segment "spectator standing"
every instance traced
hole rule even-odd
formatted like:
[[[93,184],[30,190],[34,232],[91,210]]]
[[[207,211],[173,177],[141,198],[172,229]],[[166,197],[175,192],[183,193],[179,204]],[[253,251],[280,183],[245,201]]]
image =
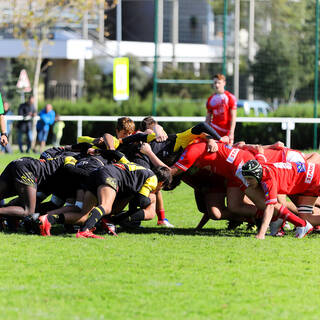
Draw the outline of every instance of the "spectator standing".
[[[65,125],[64,121],[60,120],[60,118],[59,114],[56,114],[55,118],[55,122],[53,126],[53,133],[54,137],[53,142],[54,147],[56,147],[60,146],[60,142],[63,134],[63,130],[65,126]]]
[[[220,74],[216,74],[213,78],[213,87],[215,91],[213,95],[208,98],[206,106],[207,110],[206,121],[211,127],[217,131],[220,136],[228,136],[230,146],[234,141],[234,133],[236,125],[237,103],[235,96],[229,92],[225,90],[226,81],[224,75]]]
[[[3,103],[4,114],[5,116],[9,115],[13,115],[13,112],[11,111],[9,102],[5,101]],[[7,136],[9,140],[9,137],[11,132],[12,126],[12,122],[14,121],[6,119]],[[11,145],[8,141],[7,145],[1,147],[3,152],[8,153],[12,153],[12,150]]]
[[[23,120],[18,122],[18,139],[19,149],[22,154],[23,152],[23,135],[26,135],[27,139],[27,147],[26,152],[28,153],[30,150],[33,138],[32,135],[32,120],[36,113],[35,107],[34,104],[34,97],[30,96],[27,103],[20,104],[18,111],[18,115],[22,115],[23,116]]]
[[[50,127],[54,122],[55,120],[55,112],[51,104],[47,104],[44,109],[41,110],[39,114],[40,119],[38,120],[37,125],[37,139],[40,144],[40,153],[42,153],[43,152],[46,145],[46,143]]]

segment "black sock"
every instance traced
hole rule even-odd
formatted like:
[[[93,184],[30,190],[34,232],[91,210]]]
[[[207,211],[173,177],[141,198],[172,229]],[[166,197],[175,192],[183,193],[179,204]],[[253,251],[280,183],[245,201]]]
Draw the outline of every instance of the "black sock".
[[[50,223],[50,224],[54,225],[52,224],[64,224],[65,220],[65,218],[64,214],[61,214],[57,215],[48,215],[48,217],[47,218]]]
[[[125,219],[129,219],[127,218],[133,213],[130,210],[128,211],[123,211],[118,214],[115,215],[109,218],[108,216],[109,221],[115,224],[118,224]]]
[[[105,211],[102,206],[98,206],[91,210],[91,211],[87,220],[84,225],[81,229],[81,231],[83,231],[87,229],[92,229],[99,220],[105,215],[106,215]]]
[[[141,209],[137,211],[130,216],[129,217],[129,221],[137,222],[142,221],[144,220],[145,216],[143,209]]]

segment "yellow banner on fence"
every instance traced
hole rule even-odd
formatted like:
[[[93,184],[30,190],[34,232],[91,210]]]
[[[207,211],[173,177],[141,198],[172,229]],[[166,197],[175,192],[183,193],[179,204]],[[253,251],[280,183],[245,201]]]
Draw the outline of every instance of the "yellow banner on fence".
[[[114,58],[113,67],[113,94],[114,100],[118,101],[123,100],[128,100],[129,98],[129,58],[125,57],[121,57],[123,58]]]

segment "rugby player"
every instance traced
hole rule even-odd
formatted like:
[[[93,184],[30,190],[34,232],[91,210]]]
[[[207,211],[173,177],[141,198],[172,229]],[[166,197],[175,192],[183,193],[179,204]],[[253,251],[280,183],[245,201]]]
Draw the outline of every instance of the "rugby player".
[[[209,215],[215,219],[226,219],[239,220],[243,221],[247,218],[251,218],[255,216],[257,209],[252,203],[245,198],[244,191],[239,188],[245,182],[241,174],[241,167],[243,163],[250,159],[255,158],[252,154],[244,150],[233,148],[223,143],[213,141],[211,152],[207,152],[207,146],[205,142],[201,142],[189,145],[185,150],[178,161],[170,168],[173,176],[186,172],[191,168],[196,171],[202,170],[207,172],[207,175],[210,180],[212,195],[204,197],[209,211],[212,213]],[[145,151],[143,147],[141,151],[146,152],[154,164],[161,165],[162,163],[147,145]],[[224,204],[225,193],[227,194],[227,199],[228,211],[224,210]],[[223,191],[224,184],[222,177],[227,178],[227,190]],[[210,179],[210,174],[219,175],[214,178]],[[216,199],[212,196],[215,192]],[[225,214],[220,214],[222,209]],[[244,218],[241,220],[240,216]]]
[[[68,171],[74,175],[83,174],[83,171],[75,168],[76,159],[69,156],[65,156],[47,160],[30,158],[26,157],[11,161],[2,173],[0,177],[0,199],[4,199],[12,196],[19,195],[19,200],[21,205],[10,205],[0,208],[0,216],[10,216],[22,218],[32,214],[35,212],[37,187],[55,173],[59,168],[63,167]]]
[[[309,163],[284,162],[260,164],[257,160],[250,160],[242,166],[242,176],[246,179],[248,187],[245,193],[257,204],[261,195],[262,190],[265,198],[265,206],[261,226],[256,238],[260,239],[264,239],[270,223],[274,215],[274,210],[277,209],[279,213],[278,218],[271,226],[271,235],[275,235],[281,226],[284,220],[288,221],[296,226],[296,238],[302,238],[313,230],[312,224],[319,224],[320,216],[312,216],[312,208],[317,196],[319,195],[319,189],[318,182],[320,178],[320,165]],[[277,193],[290,195],[295,194],[300,194],[304,195],[298,208],[301,218],[297,216],[281,204],[277,202]]]
[[[138,210],[132,212],[126,213],[126,216],[122,216],[121,219],[131,217],[131,221],[138,221],[152,219],[156,213],[151,204],[149,195],[161,189],[163,185],[169,184],[171,180],[170,171],[166,168],[158,168],[154,169],[155,173],[152,171],[136,164],[128,161],[125,157],[121,156],[119,162],[114,164],[110,164],[93,171],[85,182],[87,190],[85,193],[83,209],[87,212],[84,216],[86,220],[83,226],[76,236],[79,238],[101,238],[90,231],[102,217],[107,216],[109,217],[112,212],[112,208],[116,199],[128,198],[128,195],[134,195],[134,201]],[[57,217],[53,216],[47,216],[44,225],[47,235],[50,235],[50,229],[52,224],[57,222]]]

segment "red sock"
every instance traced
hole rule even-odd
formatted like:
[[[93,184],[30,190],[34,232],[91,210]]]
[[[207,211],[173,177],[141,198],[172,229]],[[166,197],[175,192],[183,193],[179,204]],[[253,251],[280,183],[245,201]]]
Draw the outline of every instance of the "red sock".
[[[287,221],[291,223],[297,227],[302,227],[306,226],[306,221],[300,218],[291,212],[290,210],[283,206],[281,206],[279,213],[279,217],[283,219],[285,221]]]
[[[164,220],[165,218],[165,210],[163,209],[159,209],[161,210],[157,210],[156,214],[157,212],[158,222],[160,220]]]

